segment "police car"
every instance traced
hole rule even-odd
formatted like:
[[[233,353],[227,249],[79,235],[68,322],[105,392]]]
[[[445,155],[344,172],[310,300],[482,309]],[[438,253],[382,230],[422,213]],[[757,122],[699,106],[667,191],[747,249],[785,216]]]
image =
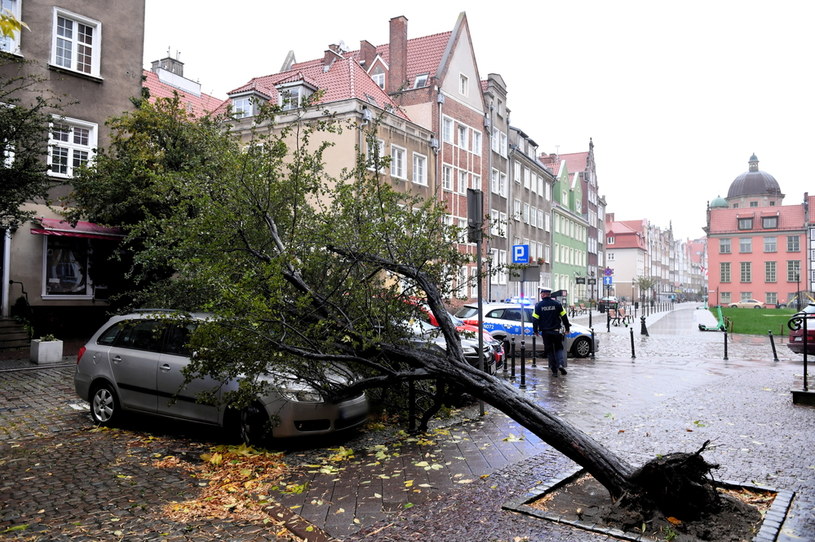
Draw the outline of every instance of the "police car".
[[[534,305],[531,300],[522,300],[517,303],[482,303],[484,328],[495,338],[504,342],[507,353],[510,341],[515,337],[517,350],[520,346],[519,341],[523,338],[526,348],[531,349],[532,345],[533,331],[532,321],[533,317]],[[586,357],[592,352],[592,335],[590,329],[578,324],[570,323],[570,332],[566,337],[564,345],[568,353],[574,357]],[[455,315],[466,323],[476,325],[478,321],[478,304],[464,304]],[[536,350],[538,355],[543,355],[543,344],[540,337],[536,337]],[[598,351],[599,341],[595,336],[594,343],[594,351]],[[521,331],[523,323],[523,335]]]

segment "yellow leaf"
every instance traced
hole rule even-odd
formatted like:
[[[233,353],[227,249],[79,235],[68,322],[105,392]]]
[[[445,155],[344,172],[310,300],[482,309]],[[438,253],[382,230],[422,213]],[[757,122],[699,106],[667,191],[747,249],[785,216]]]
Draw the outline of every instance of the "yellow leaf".
[[[412,487],[414,482],[414,480],[408,480],[404,482],[406,488],[407,487]]]

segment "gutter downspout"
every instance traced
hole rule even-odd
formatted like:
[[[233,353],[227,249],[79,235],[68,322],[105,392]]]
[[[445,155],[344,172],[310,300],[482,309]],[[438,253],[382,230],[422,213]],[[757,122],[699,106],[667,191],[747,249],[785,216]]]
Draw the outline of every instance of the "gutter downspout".
[[[10,230],[6,229],[2,234],[4,238],[2,258],[2,274],[0,288],[0,317],[7,317],[10,315],[9,308],[10,261],[11,239]]]

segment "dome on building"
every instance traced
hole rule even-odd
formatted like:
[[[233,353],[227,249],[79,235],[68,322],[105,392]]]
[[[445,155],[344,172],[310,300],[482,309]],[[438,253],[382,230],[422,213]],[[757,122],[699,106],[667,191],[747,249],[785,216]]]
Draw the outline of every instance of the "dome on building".
[[[778,183],[775,178],[771,175],[758,169],[758,159],[754,153],[750,158],[749,163],[749,170],[737,176],[731,184],[728,192],[727,199],[761,196],[783,197]]]
[[[709,207],[712,208],[727,208],[728,204],[726,200],[722,197],[718,196],[710,202]]]

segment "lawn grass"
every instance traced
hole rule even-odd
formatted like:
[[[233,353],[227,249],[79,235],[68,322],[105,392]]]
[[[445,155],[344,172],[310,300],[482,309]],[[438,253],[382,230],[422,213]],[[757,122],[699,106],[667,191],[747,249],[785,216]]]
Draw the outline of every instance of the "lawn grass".
[[[771,308],[760,309],[744,308],[732,308],[722,307],[722,313],[723,317],[732,321],[732,327],[727,330],[731,332],[743,334],[766,335],[770,330],[775,335],[787,336],[789,330],[787,323],[791,316],[797,311],[793,308],[785,308],[781,309]],[[716,307],[711,307],[710,312],[717,317]]]

